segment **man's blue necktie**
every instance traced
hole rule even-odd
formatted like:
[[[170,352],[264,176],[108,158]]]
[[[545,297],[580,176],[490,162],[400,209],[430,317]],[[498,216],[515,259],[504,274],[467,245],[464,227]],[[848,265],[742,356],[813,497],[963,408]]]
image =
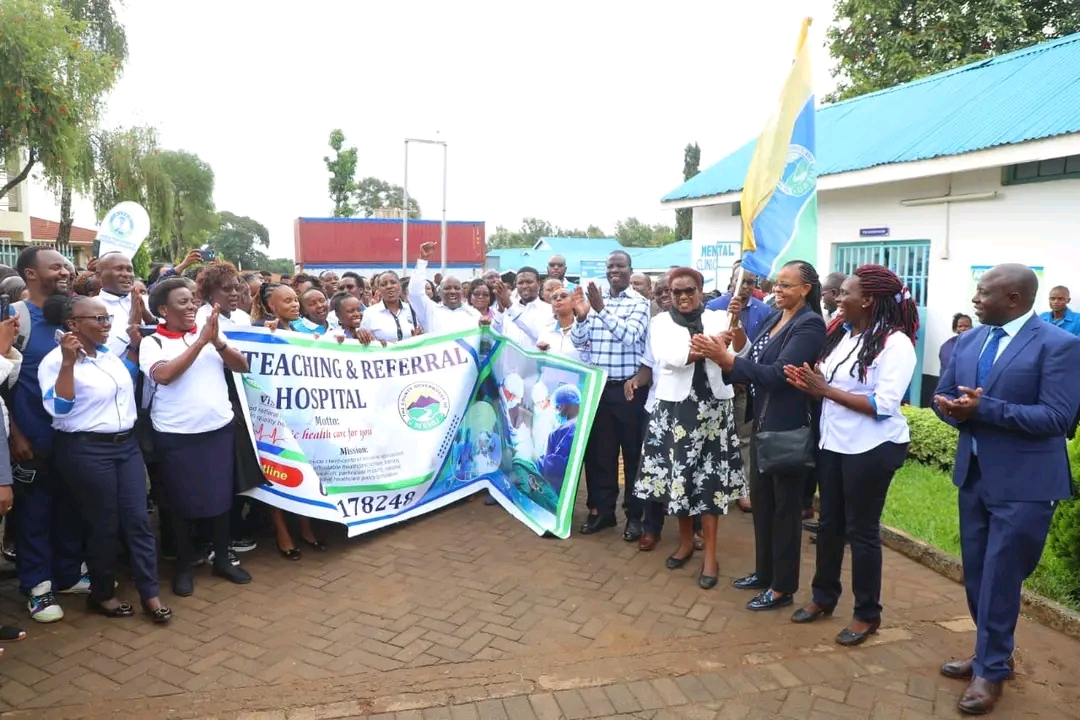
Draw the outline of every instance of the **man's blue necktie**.
[[[1007,336],[1006,331],[1000,327],[995,327],[991,329],[989,339],[985,346],[979,359],[977,371],[977,388],[985,388],[985,383],[989,376],[996,360],[1001,339]]]

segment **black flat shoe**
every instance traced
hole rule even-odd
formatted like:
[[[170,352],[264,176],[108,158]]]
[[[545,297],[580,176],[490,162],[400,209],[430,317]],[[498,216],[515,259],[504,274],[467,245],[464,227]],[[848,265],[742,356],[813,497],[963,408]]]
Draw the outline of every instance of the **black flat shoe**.
[[[586,535],[594,534],[604,529],[616,527],[617,521],[613,513],[605,515],[590,515],[585,523],[579,528],[579,534]]]
[[[172,589],[174,594],[178,596],[185,597],[191,596],[194,591],[194,578],[191,570],[185,571],[178,571],[174,574],[172,582]]]
[[[144,601],[142,607],[144,612],[151,620],[154,624],[167,624],[172,616],[172,610],[165,606],[163,606],[157,609],[150,609]]]
[[[767,583],[762,582],[756,573],[752,573],[748,575],[733,581],[732,584],[736,589],[745,590],[760,590],[767,589]]]
[[[812,611],[805,608],[801,608],[795,611],[791,619],[792,622],[798,624],[806,624],[814,622],[824,617],[832,617],[835,607],[822,607],[818,606],[817,609]]]
[[[849,647],[857,646],[862,644],[871,636],[877,633],[880,626],[880,618],[872,623],[866,631],[861,633],[854,632],[848,628],[843,629],[836,638],[836,643],[842,646]]]
[[[5,643],[21,641],[27,637],[26,632],[20,628],[13,626],[0,625],[0,641]]]
[[[698,583],[701,588],[706,590],[713,589],[718,583],[718,573],[719,569],[717,565],[716,574],[712,575],[706,575],[703,568],[699,576]]]
[[[212,568],[213,575],[227,580],[235,584],[247,584],[251,582],[252,578],[250,574],[245,570],[238,566],[234,566],[230,564],[219,565],[215,564]]]
[[[690,553],[684,557],[669,556],[665,562],[667,569],[674,570],[681,568],[693,557],[694,553],[693,549],[691,549]]]
[[[793,596],[789,594],[781,596],[777,596],[772,589],[766,589],[746,604],[747,609],[753,611],[767,611],[789,606],[793,605]]]
[[[321,540],[317,539],[312,541],[302,538],[302,541],[308,546],[320,552],[324,552],[328,549],[328,545]]]
[[[290,561],[299,561],[301,558],[301,552],[298,548],[294,547],[287,549],[283,549],[278,546],[279,553],[286,559]]]
[[[643,526],[641,520],[627,520],[623,535],[624,542],[635,542],[639,540],[643,533]]]
[[[87,609],[91,612],[110,618],[125,618],[134,616],[134,608],[129,604],[125,602],[121,602],[116,607],[112,608],[106,607],[99,602],[87,599]]]

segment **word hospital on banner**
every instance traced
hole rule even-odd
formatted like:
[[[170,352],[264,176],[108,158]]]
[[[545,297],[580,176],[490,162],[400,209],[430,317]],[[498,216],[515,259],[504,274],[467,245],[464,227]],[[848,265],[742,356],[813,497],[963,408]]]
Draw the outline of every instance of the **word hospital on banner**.
[[[266,482],[246,494],[288,511],[345,524],[352,536],[423,514],[485,489],[533,531],[567,538],[585,445],[604,381],[604,372],[562,357],[526,351],[487,327],[443,336],[422,336],[384,348],[259,328],[228,328],[228,338],[248,359],[250,372],[237,376],[237,388],[243,388],[245,421]]]

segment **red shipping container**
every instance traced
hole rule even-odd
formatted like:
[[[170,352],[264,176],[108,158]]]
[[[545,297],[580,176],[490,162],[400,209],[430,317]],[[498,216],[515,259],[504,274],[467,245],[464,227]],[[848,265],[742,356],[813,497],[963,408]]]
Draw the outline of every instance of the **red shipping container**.
[[[355,268],[362,269],[401,269],[403,228],[401,220],[374,218],[298,218],[294,224],[294,247],[296,263],[310,270]],[[485,226],[483,222],[447,221],[447,268],[481,271],[484,267],[486,252]],[[435,242],[437,246],[429,264],[436,269],[441,263],[441,223],[436,220],[410,220],[408,224],[408,266],[413,267],[422,243]]]

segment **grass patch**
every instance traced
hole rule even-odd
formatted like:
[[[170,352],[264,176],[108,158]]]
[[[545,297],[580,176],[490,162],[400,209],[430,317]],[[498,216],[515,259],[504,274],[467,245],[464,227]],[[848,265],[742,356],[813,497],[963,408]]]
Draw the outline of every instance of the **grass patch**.
[[[947,473],[925,465],[908,462],[897,472],[891,484],[882,518],[882,524],[899,529],[933,546],[960,557],[960,543],[957,489]]]
[[[882,518],[883,524],[903,531],[935,547],[960,557],[960,542],[957,491],[948,472],[910,461],[897,472],[891,485]],[[1073,574],[1063,561],[1046,549],[1037,570],[1024,584],[1030,591],[1076,610],[1080,610],[1075,593],[1080,586],[1080,578]]]

